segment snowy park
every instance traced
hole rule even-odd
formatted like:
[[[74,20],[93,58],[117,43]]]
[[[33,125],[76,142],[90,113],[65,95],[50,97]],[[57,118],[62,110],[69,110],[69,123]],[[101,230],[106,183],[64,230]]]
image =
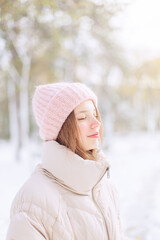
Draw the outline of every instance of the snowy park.
[[[122,226],[127,237],[132,240],[160,240],[160,186],[160,174],[159,176],[160,168],[160,133],[153,134],[141,133],[132,133],[128,135],[113,136],[108,150],[105,150],[107,158],[111,165],[110,176],[113,182],[116,186],[119,193],[121,217]],[[33,171],[36,164],[41,161],[41,144],[37,145],[30,145],[29,151],[23,152],[23,158],[21,162],[14,161],[13,156],[13,146],[7,142],[1,141],[0,146],[1,157],[0,164],[0,186],[1,194],[0,217],[0,239],[4,240],[9,222],[9,213],[12,201],[16,193]]]
[[[51,0],[44,1],[34,0],[15,0],[0,2],[0,133],[0,190],[1,194],[0,201],[0,240],[5,240],[7,229],[9,224],[11,204],[18,190],[33,172],[36,165],[41,162],[42,146],[33,114],[32,100],[34,91],[38,85],[63,82],[68,83],[76,82],[83,83],[93,90],[98,97],[98,106],[103,121],[104,139],[103,149],[110,164],[110,177],[117,188],[119,194],[122,228],[128,240],[160,240],[160,47],[159,14],[160,4],[159,0],[139,0],[135,1],[125,0],[116,1],[108,0],[55,1]]]

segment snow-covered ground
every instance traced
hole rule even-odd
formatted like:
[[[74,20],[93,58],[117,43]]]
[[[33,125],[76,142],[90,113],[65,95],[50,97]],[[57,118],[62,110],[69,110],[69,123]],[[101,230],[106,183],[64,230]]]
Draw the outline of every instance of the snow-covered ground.
[[[120,197],[120,204],[121,214],[123,226],[126,232],[130,239],[139,240],[160,240],[160,133],[149,135],[150,134],[134,133],[124,136],[118,136],[114,137],[111,145],[107,155],[110,161],[112,166],[111,171],[111,177],[114,181],[118,189]]]
[[[113,136],[110,146],[106,154],[111,164],[111,177],[118,189],[120,197],[120,204],[122,224],[127,236],[132,240],[160,240],[160,156],[160,133],[151,135],[144,133],[131,133],[133,134],[122,136]],[[23,152],[23,161],[19,162],[13,162],[13,148],[12,144],[0,141],[0,191],[1,195],[0,200],[0,239],[4,240],[9,222],[9,212],[12,200],[17,191],[32,172],[37,162],[40,161],[41,150],[41,146],[37,147],[32,144],[28,152]]]

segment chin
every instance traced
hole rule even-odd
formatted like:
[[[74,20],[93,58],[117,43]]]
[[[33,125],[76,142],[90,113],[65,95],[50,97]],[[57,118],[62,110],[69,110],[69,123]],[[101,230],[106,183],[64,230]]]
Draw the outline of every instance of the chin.
[[[94,145],[93,144],[89,147],[88,147],[86,151],[88,151],[93,150],[98,148],[98,144]]]
[[[85,151],[89,151],[95,149],[97,149],[99,145],[99,141],[97,139],[95,142],[95,139],[93,143],[93,141],[85,144],[83,144],[83,148]]]

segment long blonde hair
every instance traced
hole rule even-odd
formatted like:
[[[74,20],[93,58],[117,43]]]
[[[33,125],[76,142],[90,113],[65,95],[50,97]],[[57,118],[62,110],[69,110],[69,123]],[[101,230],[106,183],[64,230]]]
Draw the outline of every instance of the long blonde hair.
[[[81,157],[85,159],[95,160],[96,162],[97,158],[97,153],[100,151],[97,149],[86,151],[84,151],[80,145],[79,138],[79,134],[76,120],[74,112],[74,109],[67,118],[62,127],[60,131],[56,140],[59,143],[67,147],[72,151],[77,154]],[[100,136],[101,144],[103,141],[103,137],[102,122],[101,117],[99,112],[96,106],[95,107],[98,121],[100,121],[101,122],[100,131]]]

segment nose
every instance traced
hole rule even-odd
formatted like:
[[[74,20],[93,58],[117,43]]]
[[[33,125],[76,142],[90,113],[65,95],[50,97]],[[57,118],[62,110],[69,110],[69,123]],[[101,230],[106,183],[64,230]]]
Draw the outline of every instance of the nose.
[[[101,124],[101,122],[95,117],[93,117],[92,120],[91,124],[91,128],[95,128],[100,126]]]

